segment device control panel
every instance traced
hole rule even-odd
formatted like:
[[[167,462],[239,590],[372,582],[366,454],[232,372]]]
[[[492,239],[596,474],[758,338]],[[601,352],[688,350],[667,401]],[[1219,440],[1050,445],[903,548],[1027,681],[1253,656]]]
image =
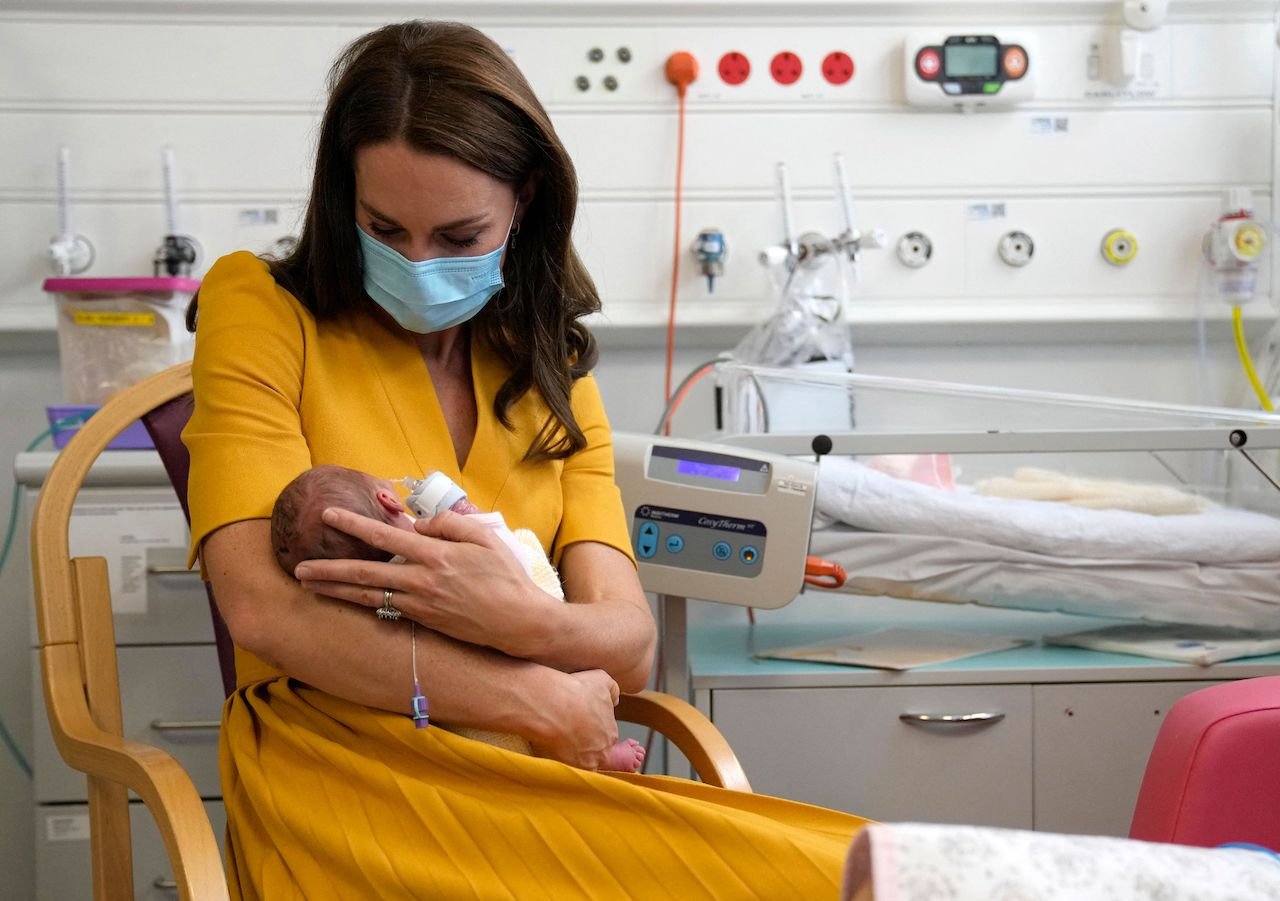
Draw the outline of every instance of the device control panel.
[[[815,496],[816,466],[812,462],[764,452],[704,442],[618,432],[614,434],[615,475],[629,522],[631,543],[645,590],[664,594],[772,609],[790,603],[803,586],[804,567]]]
[[[1035,95],[1035,36],[1024,33],[993,33],[985,32],[942,34],[920,32],[909,36],[904,48],[905,82],[908,102],[918,105],[945,107],[955,106],[1008,105],[1033,99]]]
[[[763,522],[710,513],[669,508],[645,504],[635,509],[631,531],[634,550],[639,560],[687,569],[753,578],[762,572],[765,557],[767,528]]]

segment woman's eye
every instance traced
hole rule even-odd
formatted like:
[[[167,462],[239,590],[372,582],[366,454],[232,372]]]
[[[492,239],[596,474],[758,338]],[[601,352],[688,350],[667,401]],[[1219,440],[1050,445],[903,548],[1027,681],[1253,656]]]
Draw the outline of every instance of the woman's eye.
[[[370,230],[374,235],[380,238],[387,238],[397,233],[401,230],[396,227],[392,227],[380,226],[375,223],[370,223]]]
[[[470,247],[477,243],[479,235],[477,234],[467,238],[458,238],[446,235],[443,236],[446,241],[453,246],[461,248]]]

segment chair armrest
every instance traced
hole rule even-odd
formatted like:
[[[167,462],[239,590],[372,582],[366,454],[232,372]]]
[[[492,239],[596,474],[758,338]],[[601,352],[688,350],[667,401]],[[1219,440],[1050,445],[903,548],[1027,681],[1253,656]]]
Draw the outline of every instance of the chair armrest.
[[[186,771],[167,753],[151,746],[121,738],[99,729],[89,714],[82,690],[66,679],[45,677],[46,696],[55,743],[63,759],[75,770],[126,786],[142,799],[159,827],[183,901],[227,901],[229,895],[221,855],[200,796]],[[45,673],[66,671],[76,663],[77,648],[69,643],[40,648],[41,663]]]
[[[653,728],[673,743],[690,762],[700,779],[707,784],[750,793],[751,788],[739,761],[724,737],[709,719],[689,703],[672,695],[647,690],[638,693],[621,695],[616,710],[617,719]]]

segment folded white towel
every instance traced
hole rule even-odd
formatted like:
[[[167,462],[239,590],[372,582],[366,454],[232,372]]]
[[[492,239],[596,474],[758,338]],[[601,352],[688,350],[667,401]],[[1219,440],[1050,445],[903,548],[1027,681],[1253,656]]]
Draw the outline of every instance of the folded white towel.
[[[990,497],[963,492],[949,492],[889,477],[847,458],[826,457],[821,464],[816,505],[819,513],[862,529],[892,533],[949,536],[1059,556],[1192,561],[1204,564],[1280,560],[1280,519],[1227,507],[1189,515],[1156,516],[1119,510],[1095,510],[1051,502]]]

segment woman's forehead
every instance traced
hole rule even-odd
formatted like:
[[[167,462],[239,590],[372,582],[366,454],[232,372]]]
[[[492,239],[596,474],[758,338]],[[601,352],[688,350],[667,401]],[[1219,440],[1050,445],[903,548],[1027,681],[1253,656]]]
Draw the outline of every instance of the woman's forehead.
[[[513,202],[513,189],[501,181],[453,157],[416,151],[399,141],[368,146],[357,151],[355,161],[357,200],[366,208],[395,220],[401,225],[431,228],[488,213],[494,213]]]

